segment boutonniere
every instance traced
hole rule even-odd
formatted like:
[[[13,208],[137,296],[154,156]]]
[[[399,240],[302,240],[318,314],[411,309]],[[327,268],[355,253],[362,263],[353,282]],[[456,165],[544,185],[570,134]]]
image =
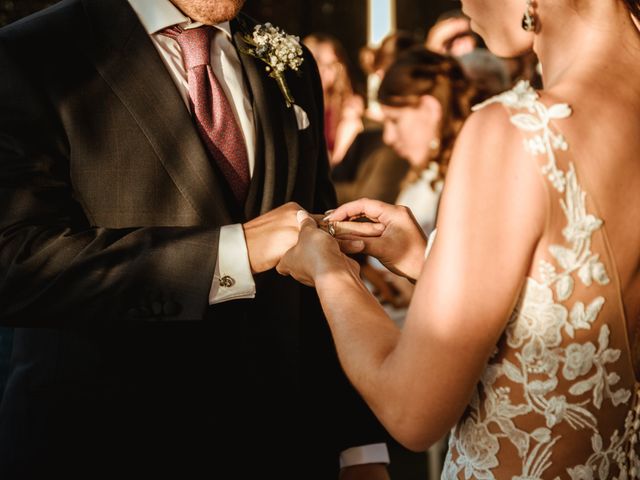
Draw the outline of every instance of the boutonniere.
[[[294,100],[286,82],[284,74],[288,68],[298,73],[303,60],[303,53],[299,37],[287,34],[283,31],[269,23],[262,25],[256,25],[251,34],[243,34],[242,39],[249,46],[240,50],[244,53],[250,55],[266,63],[266,70],[271,78],[276,81],[284,97],[288,108],[294,104]]]

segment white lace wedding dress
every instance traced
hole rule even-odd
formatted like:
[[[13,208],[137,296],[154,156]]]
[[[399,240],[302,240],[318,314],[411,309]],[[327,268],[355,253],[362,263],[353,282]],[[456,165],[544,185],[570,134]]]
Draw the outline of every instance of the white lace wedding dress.
[[[548,188],[550,207],[546,231],[536,254],[536,263],[525,283],[519,302],[464,415],[451,433],[448,452],[442,475],[443,479],[608,479],[622,480],[640,478],[638,435],[640,428],[640,403],[617,272],[604,225],[572,159],[568,144],[556,128],[572,113],[567,104],[544,105],[528,83],[522,81],[513,89],[487,101],[477,107],[499,102],[508,108],[511,120],[524,134],[525,148],[538,160]]]

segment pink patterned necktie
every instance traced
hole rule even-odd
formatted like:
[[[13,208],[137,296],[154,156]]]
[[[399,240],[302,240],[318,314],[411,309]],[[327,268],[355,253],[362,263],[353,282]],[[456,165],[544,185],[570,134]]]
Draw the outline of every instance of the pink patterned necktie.
[[[198,131],[209,153],[219,167],[239,204],[243,205],[246,199],[250,181],[248,159],[245,141],[228,100],[210,65],[210,46],[214,28],[209,26],[204,26],[184,30],[176,25],[163,30],[161,34],[175,39],[180,47],[187,75],[191,109]]]

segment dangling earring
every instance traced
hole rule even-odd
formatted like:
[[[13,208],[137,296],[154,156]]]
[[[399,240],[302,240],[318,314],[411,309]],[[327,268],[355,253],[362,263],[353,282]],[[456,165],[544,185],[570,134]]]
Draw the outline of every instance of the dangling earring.
[[[440,139],[438,138],[434,138],[429,142],[430,158],[434,158],[438,152],[440,148]]]
[[[533,6],[533,0],[526,0],[526,10],[523,16],[521,25],[523,29],[528,32],[534,32],[536,29],[536,25],[535,14]]]

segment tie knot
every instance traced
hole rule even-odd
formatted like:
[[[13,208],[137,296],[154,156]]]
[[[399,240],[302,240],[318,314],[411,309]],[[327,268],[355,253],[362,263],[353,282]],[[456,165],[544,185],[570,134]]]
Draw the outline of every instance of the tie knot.
[[[162,34],[175,39],[178,43],[182,52],[183,61],[186,69],[189,70],[197,66],[210,64],[210,46],[211,40],[214,30],[211,26],[204,25],[196,28],[186,29],[182,29],[178,27],[170,27],[162,31]]]

